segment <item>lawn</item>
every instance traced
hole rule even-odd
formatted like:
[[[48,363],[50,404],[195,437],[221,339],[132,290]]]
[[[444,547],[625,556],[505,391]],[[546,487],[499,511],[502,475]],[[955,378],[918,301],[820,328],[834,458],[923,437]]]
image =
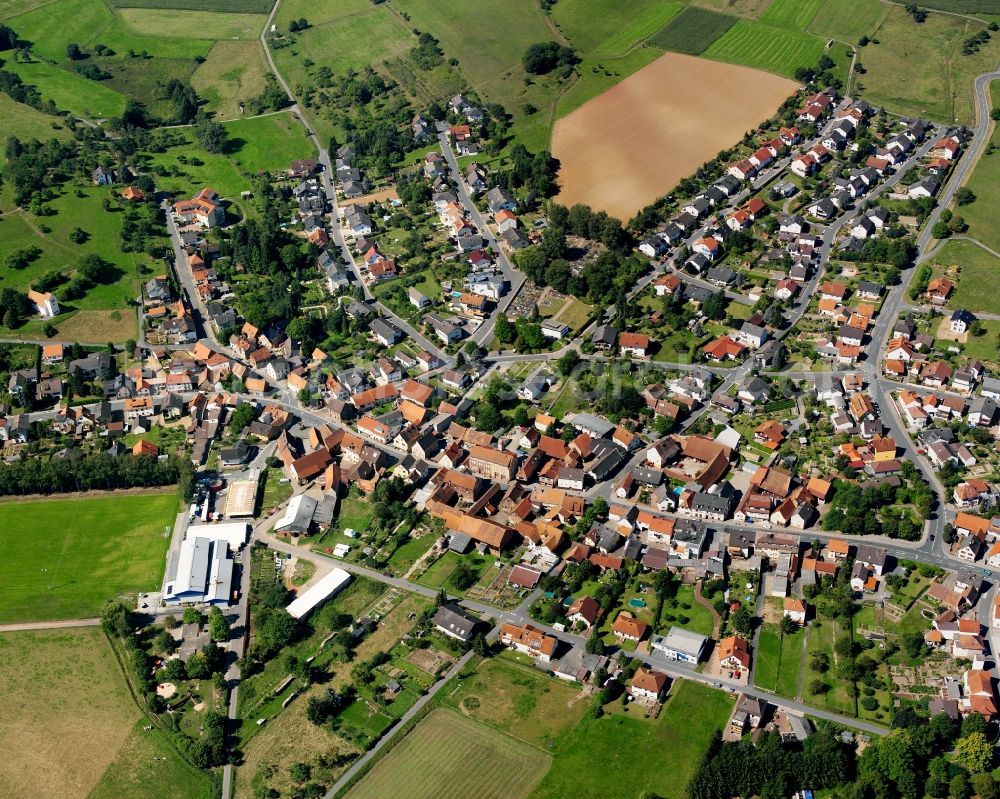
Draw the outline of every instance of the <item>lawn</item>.
[[[692,55],[699,55],[730,29],[738,21],[734,17],[695,7],[688,7],[675,17],[662,29],[650,38],[649,43],[658,47]]]
[[[788,76],[792,76],[798,67],[814,66],[824,52],[824,42],[818,38],[798,31],[772,27],[761,23],[747,20],[740,20],[702,52],[705,57],[740,64]]]
[[[19,499],[0,503],[0,622],[96,617],[103,603],[124,593],[153,590],[160,586],[169,539],[164,537],[164,529],[173,525],[178,507],[178,497],[173,491],[96,497],[67,498],[27,501]]]
[[[252,174],[262,171],[286,170],[292,160],[300,159],[315,155],[315,150],[301,123],[293,118],[289,112],[247,119],[239,119],[224,123],[228,137],[227,153],[237,167]]]
[[[191,77],[191,85],[206,102],[205,109],[216,114],[216,118],[223,120],[239,118],[239,103],[258,95],[266,88],[265,75],[267,70],[263,51],[257,41],[221,42],[215,44],[209,52],[204,62],[199,65]]]
[[[560,736],[579,723],[587,707],[586,698],[575,684],[567,683],[545,676],[538,670],[505,660],[491,659],[482,662],[474,675],[460,681],[453,688],[449,685],[441,693],[443,703],[467,717],[540,748],[550,749]]]
[[[133,728],[117,755],[87,799],[119,799],[125,796],[141,799],[210,799],[217,794],[210,776],[182,758],[164,733],[158,729],[144,730],[144,720],[140,720]]]
[[[760,18],[762,22],[778,27],[801,31],[806,30],[822,5],[824,5],[823,0],[772,0]],[[836,3],[828,3],[828,5],[836,5]]]
[[[878,0],[838,0],[834,2],[822,2],[808,28],[809,32],[826,39],[833,38],[850,43],[855,43],[864,35],[871,35],[891,6]],[[866,51],[861,49],[862,60]]]
[[[404,795],[410,799],[463,799],[472,795],[484,799],[516,799],[529,796],[552,760],[549,755],[529,745],[495,732],[450,710],[437,709],[416,727],[346,795],[352,799],[379,799]]]
[[[411,539],[395,550],[389,560],[388,565],[394,574],[403,574],[421,557],[432,547],[435,542],[436,538],[432,533],[427,533],[420,537]]]
[[[807,647],[807,659],[803,683],[803,701],[814,706],[850,716],[856,716],[856,706],[847,684],[837,676],[836,654],[832,651],[837,637],[848,634],[836,621],[829,619],[813,621],[809,628]],[[823,673],[813,668],[812,658],[813,654],[824,654],[828,657],[829,670]],[[811,683],[817,679],[823,679],[827,686],[827,690],[819,694],[811,694]]]
[[[360,533],[367,530],[373,517],[373,508],[366,498],[355,493],[350,493],[341,501],[336,526],[341,530],[351,528]]]
[[[432,564],[417,581],[430,587],[438,588],[444,585],[457,566],[462,556],[450,551],[448,551]]]
[[[708,608],[696,601],[693,587],[689,585],[681,585],[672,601],[665,603],[661,616],[661,629],[667,629],[672,626],[678,626],[710,637],[713,633],[714,621],[712,614]]]
[[[943,266],[958,265],[961,271],[954,294],[950,297],[949,305],[956,308],[993,313],[1000,313],[1000,296],[991,291],[983,291],[984,286],[993,285],[1000,273],[1000,260],[970,241],[955,240],[946,242],[934,257],[934,262]],[[981,207],[984,212],[989,207],[984,200]],[[991,224],[990,234],[996,235],[992,229],[996,224]],[[966,214],[967,210],[963,208],[960,212]]]
[[[639,797],[645,790],[665,799],[684,799],[688,781],[698,765],[714,733],[722,728],[732,710],[733,701],[730,695],[697,683],[679,680],[671,685],[671,697],[656,721],[614,713],[595,720],[588,714],[560,740],[554,750],[555,761],[533,795],[534,799],[604,799],[608,797]]]
[[[802,658],[802,646],[804,633],[800,631],[790,636],[782,636],[776,624],[766,624],[761,630],[758,643],[755,684],[759,687],[789,698],[795,699]]]
[[[998,337],[1000,333],[1000,320],[985,320],[981,322],[985,332],[982,336],[976,337],[970,335],[966,343],[962,347],[963,355],[969,359],[978,359],[984,361],[987,365],[994,366],[1000,361],[1000,352],[997,345]],[[954,342],[940,342],[936,341],[935,345],[942,348]]]
[[[49,798],[88,795],[121,751],[141,714],[131,697],[107,639],[99,627],[67,630],[0,633],[0,749],[0,789],[4,796]],[[10,528],[0,523],[0,532]]]
[[[924,23],[916,24],[901,6],[892,6],[874,34],[880,44],[870,44],[862,50],[860,58],[867,72],[859,77],[862,93],[868,101],[894,113],[923,115],[935,120],[970,124],[974,121],[973,80],[975,76],[993,70],[1000,59],[1000,47],[995,36],[974,55],[962,55],[962,42],[985,26],[966,18],[930,13]]]
[[[92,81],[74,72],[47,63],[35,62],[30,63],[7,61],[4,68],[19,75],[25,83],[34,85],[38,88],[43,100],[52,100],[58,108],[88,119],[119,117],[124,110],[126,101],[125,96],[101,82]]]
[[[130,32],[140,36],[220,40],[245,39],[256,39],[264,25],[265,15],[188,10],[180,14],[174,9],[146,8],[122,8],[118,13]]]

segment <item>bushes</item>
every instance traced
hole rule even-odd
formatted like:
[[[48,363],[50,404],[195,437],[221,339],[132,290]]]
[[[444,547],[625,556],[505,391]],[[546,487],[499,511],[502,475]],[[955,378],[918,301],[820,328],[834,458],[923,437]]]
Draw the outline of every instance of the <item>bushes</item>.
[[[554,41],[533,44],[528,47],[522,58],[522,63],[526,72],[536,75],[546,74],[559,67],[571,67],[579,61],[572,48],[560,44]]]

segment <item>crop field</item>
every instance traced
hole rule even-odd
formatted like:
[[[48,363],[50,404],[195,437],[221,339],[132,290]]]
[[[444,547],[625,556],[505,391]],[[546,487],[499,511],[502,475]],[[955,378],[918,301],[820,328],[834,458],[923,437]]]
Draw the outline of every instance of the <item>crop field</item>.
[[[226,120],[239,117],[239,103],[260,94],[266,86],[265,75],[267,70],[264,55],[258,41],[220,42],[213,46],[203,63],[198,65],[191,77],[191,85],[206,102],[205,110],[214,113],[217,119]]]
[[[760,18],[760,21],[770,25],[802,31],[806,30],[819,9],[824,4],[822,0],[772,0]]]
[[[861,50],[860,58],[866,70],[859,81],[866,99],[895,113],[926,116],[937,121],[973,124],[974,118],[973,82],[975,76],[993,70],[1000,59],[1000,43],[995,36],[976,53],[968,56],[962,54],[962,41],[985,27],[967,18],[931,13],[923,24],[915,24],[902,7],[893,6],[874,34],[880,44],[870,44]]]
[[[792,76],[798,67],[808,67],[816,64],[823,52],[824,43],[814,36],[796,31],[770,27],[758,22],[739,20],[726,33],[716,40],[701,54],[705,57],[718,59],[788,76]]]
[[[177,494],[159,492],[83,498],[4,501],[0,507],[0,623],[95,617],[105,601],[122,594],[153,590],[160,585],[169,541],[163,530],[174,523],[178,502]]]
[[[228,139],[227,147],[229,156],[235,164],[246,172],[253,174],[259,171],[286,170],[291,161],[313,155],[315,151],[301,123],[293,118],[289,111],[248,119],[238,119],[225,123]]]
[[[933,262],[946,267],[954,264],[959,266],[961,270],[955,291],[949,303],[952,308],[962,308],[975,312],[1000,313],[1000,294],[994,291],[984,291],[982,287],[995,285],[1000,275],[1000,260],[970,241],[955,240],[947,242],[935,256]]]
[[[156,8],[180,10],[204,10],[205,6],[204,0],[109,0],[111,5],[121,8]],[[213,0],[212,5],[214,11],[236,13],[249,13],[266,14],[271,10],[274,0]]]
[[[406,796],[410,799],[463,799],[474,796],[484,799],[518,799],[529,796],[551,761],[551,757],[538,749],[498,733],[448,710],[440,709],[433,712],[416,727],[346,795],[352,799],[382,799],[393,796]]]
[[[557,743],[553,750],[555,757],[553,764],[532,797],[536,799],[563,799],[570,796],[580,799],[602,799],[606,797],[637,797],[647,791],[664,799],[682,799],[687,796],[686,785],[701,759],[714,733],[722,728],[732,710],[733,700],[729,694],[687,680],[676,680],[670,686],[671,695],[657,720],[651,721],[637,715],[633,705],[627,716],[615,711],[595,720],[588,714]]]
[[[129,31],[140,36],[224,40],[249,38],[256,39],[264,24],[265,16],[261,14],[233,13],[222,13],[218,11],[189,10],[179,13],[174,9],[144,8],[122,8],[118,13]]]
[[[737,18],[696,7],[688,7],[676,16],[668,25],[650,38],[649,44],[665,49],[698,56],[736,23]]]
[[[823,2],[809,25],[808,31],[825,39],[834,38],[853,44],[864,35],[872,34],[891,7],[877,0],[837,0],[837,2]],[[862,49],[861,54],[863,59],[866,50]]]
[[[0,749],[0,795],[49,799],[87,796],[124,744],[141,714],[129,694],[107,639],[99,627],[79,629],[0,633]],[[0,530],[9,529],[0,523]]]
[[[548,749],[560,735],[579,722],[587,707],[586,698],[576,685],[558,682],[529,667],[499,659],[490,659],[482,662],[473,676],[463,680],[452,690],[446,688],[442,694],[444,703],[468,717],[528,743]]]
[[[744,132],[771,114],[797,86],[791,81],[742,67],[669,53],[555,123],[552,152],[561,162],[559,203],[585,203],[625,220],[673,186],[676,182],[741,137]],[[714,111],[720,106],[732,109],[723,126]]]

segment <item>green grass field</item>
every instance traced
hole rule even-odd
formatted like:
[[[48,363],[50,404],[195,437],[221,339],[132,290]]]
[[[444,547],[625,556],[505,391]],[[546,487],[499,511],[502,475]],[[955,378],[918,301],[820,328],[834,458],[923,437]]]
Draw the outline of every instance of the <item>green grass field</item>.
[[[158,729],[145,731],[143,720],[135,725],[116,756],[87,799],[119,799],[124,796],[140,799],[210,799],[217,795],[210,776],[182,758],[164,733]]]
[[[1000,313],[1000,295],[992,291],[984,291],[982,287],[994,285],[1000,275],[1000,260],[970,241],[955,240],[946,242],[933,259],[935,263],[945,266],[956,264],[961,267],[961,273],[954,293],[948,304],[954,308],[962,308],[975,312]]]
[[[23,140],[35,138],[44,141],[54,138],[64,141],[71,138],[71,132],[61,118],[42,113],[32,108],[16,102],[5,94],[0,94],[0,141],[4,141],[11,136],[17,136]]]
[[[976,196],[976,200],[971,204],[956,208],[956,212],[962,215],[969,224],[968,235],[975,238],[995,251],[1000,252],[1000,231],[996,222],[996,210],[1000,204],[1000,126],[994,129],[990,144],[992,151],[986,150],[980,158],[966,184]],[[991,88],[992,108],[1000,108],[1000,81],[993,81]]]
[[[822,5],[824,5],[823,0],[772,0],[760,18],[761,21],[771,25],[801,31],[806,30]],[[826,3],[831,5],[836,3]]]
[[[803,701],[814,706],[850,716],[854,716],[856,712],[854,700],[849,692],[848,686],[837,675],[836,655],[833,649],[836,639],[841,636],[851,634],[830,618],[811,623],[808,634],[807,649],[807,657],[803,682]],[[829,669],[825,674],[813,668],[812,657],[816,653],[825,654],[828,659]],[[811,694],[811,683],[817,679],[823,679],[829,689],[820,694]]]
[[[595,720],[588,714],[558,742],[552,767],[532,795],[534,799],[563,799],[570,796],[580,799],[603,799],[607,797],[638,797],[646,790],[665,799],[684,799],[688,780],[695,770],[714,732],[722,728],[732,710],[734,700],[727,694],[697,683],[679,680],[671,685],[671,697],[656,721],[648,721],[640,716],[622,715],[616,712]]]
[[[550,749],[560,736],[579,723],[588,705],[577,686],[560,682],[541,674],[537,670],[504,660],[492,659],[483,661],[473,676],[461,681],[453,690],[445,690],[443,702],[465,716],[540,748]]]
[[[880,43],[863,48],[859,57],[867,72],[859,77],[863,95],[871,103],[884,106],[889,112],[927,116],[937,121],[970,123],[974,121],[973,80],[975,76],[993,70],[1000,59],[1000,44],[995,36],[974,55],[966,56],[961,53],[963,40],[985,26],[965,18],[931,12],[924,24],[915,24],[902,7],[893,6],[874,34]]]
[[[204,0],[108,0],[113,5],[120,8],[138,7],[147,8],[158,8],[178,10],[203,10],[205,6]],[[274,0],[213,0],[212,5],[215,10],[220,12],[265,14],[271,10]]]
[[[550,756],[534,747],[495,732],[452,711],[440,709],[433,712],[416,727],[347,794],[352,799],[379,799],[404,795],[411,799],[463,799],[472,795],[484,799],[518,799],[529,796],[551,760]]]
[[[758,643],[755,685],[788,698],[795,698],[802,657],[802,646],[804,633],[798,632],[790,636],[782,636],[776,625],[767,624],[761,630]]]
[[[606,50],[610,51],[608,42],[621,40],[623,32],[634,28],[640,20],[648,20],[656,16],[677,13],[672,8],[680,3],[655,0],[620,0],[615,7],[615,13],[607,13],[607,6],[604,0],[561,0],[552,7],[551,16],[563,34],[584,53],[592,53]],[[668,16],[661,25],[667,22]]]
[[[628,25],[601,43],[594,51],[594,58],[621,55],[647,39],[663,27],[676,15],[682,10],[683,6],[677,2],[665,2],[637,17]]]
[[[825,39],[834,38],[852,44],[856,42],[864,35],[871,35],[891,7],[877,0],[836,0],[836,2],[822,2],[809,26],[808,31]],[[861,50],[862,58],[865,51]]]
[[[255,118],[235,120],[225,123],[230,147],[229,156],[236,165],[251,174],[261,171],[287,170],[291,161],[315,155],[315,149],[307,136],[303,125],[292,117],[289,111]]]
[[[104,602],[124,593],[152,590],[160,586],[169,539],[163,537],[164,527],[173,525],[179,500],[173,492],[30,501],[20,500],[0,502],[0,622],[80,618],[96,616]]]
[[[265,76],[267,69],[263,51],[256,41],[220,42],[215,44],[209,52],[204,62],[198,65],[191,77],[191,85],[206,102],[205,109],[214,113],[217,119],[225,120],[239,118],[239,103],[258,95],[266,88]]]
[[[209,11],[186,10],[181,13],[174,9],[140,8],[121,8],[119,14],[129,32],[138,36],[221,40],[242,39],[257,39],[265,20],[264,14],[228,13]]]
[[[792,75],[798,67],[808,67],[816,64],[823,52],[824,44],[819,38],[798,31],[782,29],[747,20],[740,20],[702,52],[705,57],[736,63],[788,76]]]
[[[87,119],[100,119],[120,116],[125,109],[126,97],[109,86],[107,82],[95,82],[76,73],[43,62],[6,62],[4,68],[19,75],[24,82],[36,86],[44,100],[52,100],[58,108]]]
[[[415,38],[400,19],[384,4],[321,26],[316,26],[298,34],[294,45],[273,51],[273,56],[284,77],[293,85],[298,82],[308,85],[311,80],[303,64],[303,59],[309,59],[318,64],[329,67],[334,73],[340,74],[350,70],[359,70],[366,66],[386,59],[403,55],[415,44]],[[369,46],[372,41],[378,41],[377,53]]]
[[[142,732],[139,710],[131,697],[107,639],[99,628],[0,633],[0,746],[5,755],[0,761],[0,791],[6,796],[28,796],[46,799],[61,797],[91,797],[99,799],[128,796],[137,799],[207,799],[211,794],[211,778],[182,760],[160,732]]]
[[[737,21],[735,17],[696,7],[689,7],[673,18],[669,24],[649,39],[650,44],[665,49],[698,56],[729,30]]]
[[[319,4],[306,0],[282,0],[275,19],[275,24],[282,30],[286,30],[290,21],[305,17],[312,26],[320,26],[339,18],[370,9],[372,4],[369,0],[339,0],[335,3],[325,3]]]

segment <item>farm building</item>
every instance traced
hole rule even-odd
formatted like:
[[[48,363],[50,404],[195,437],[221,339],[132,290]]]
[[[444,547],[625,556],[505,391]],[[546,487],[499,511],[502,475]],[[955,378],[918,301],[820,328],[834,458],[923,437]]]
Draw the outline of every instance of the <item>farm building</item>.
[[[217,605],[229,604],[232,589],[233,573],[233,564],[228,545],[222,539],[216,540],[200,537],[186,538],[177,550],[171,550],[164,579],[163,600],[166,605],[185,603],[203,603]]]

